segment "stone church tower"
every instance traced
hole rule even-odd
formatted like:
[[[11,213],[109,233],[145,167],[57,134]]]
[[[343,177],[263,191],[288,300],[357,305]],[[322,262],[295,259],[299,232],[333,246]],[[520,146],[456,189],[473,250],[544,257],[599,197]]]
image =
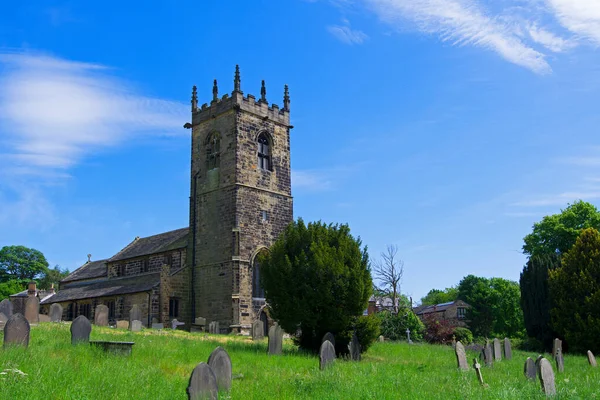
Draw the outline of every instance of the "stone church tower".
[[[207,325],[210,321],[219,321],[221,331],[248,332],[253,321],[258,318],[267,321],[262,309],[265,303],[264,292],[258,283],[260,271],[256,256],[271,245],[293,219],[290,171],[290,138],[289,97],[287,84],[284,89],[283,108],[268,103],[264,80],[258,102],[253,95],[244,96],[241,90],[239,67],[236,66],[233,92],[219,97],[217,81],[214,81],[212,101],[199,107],[195,85],[192,96],[192,123],[185,126],[192,129],[190,223],[187,259],[191,266],[190,274],[191,286],[190,290],[192,317],[205,317]]]

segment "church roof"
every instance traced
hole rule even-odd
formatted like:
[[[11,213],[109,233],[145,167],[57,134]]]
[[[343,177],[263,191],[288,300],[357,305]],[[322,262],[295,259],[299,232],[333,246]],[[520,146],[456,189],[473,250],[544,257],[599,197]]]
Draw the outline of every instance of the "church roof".
[[[69,287],[61,290],[49,298],[43,300],[40,304],[47,304],[85,299],[90,298],[104,297],[141,292],[147,291],[158,285],[160,281],[160,273],[154,273],[152,274],[138,275],[104,280],[99,282],[91,283],[83,282],[78,285]]]
[[[109,262],[113,262],[152,254],[159,253],[182,248],[187,246],[187,240],[188,228],[183,228],[181,229],[175,230],[147,237],[143,238],[137,238],[114,256],[107,260]]]
[[[106,259],[103,260],[89,261],[79,268],[72,272],[65,278],[60,282],[63,283],[70,282],[79,280],[96,278],[106,276],[107,274]]]

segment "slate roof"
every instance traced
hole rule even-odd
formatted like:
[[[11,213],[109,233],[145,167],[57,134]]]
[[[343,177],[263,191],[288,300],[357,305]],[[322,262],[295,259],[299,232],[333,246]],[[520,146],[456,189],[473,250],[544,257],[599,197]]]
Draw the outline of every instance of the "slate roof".
[[[125,277],[121,278],[109,279],[93,283],[83,282],[79,285],[69,287],[61,290],[57,293],[49,298],[41,302],[41,304],[47,304],[85,299],[90,298],[103,297],[142,292],[147,291],[158,285],[160,281],[160,273],[152,273],[154,274],[138,275]]]
[[[143,256],[182,248],[187,246],[187,240],[188,228],[183,228],[143,238],[137,238],[127,246],[107,261],[111,262]]]
[[[436,312],[442,312],[446,310],[457,302],[458,301],[453,301],[451,302],[443,303],[426,307],[415,313],[418,315],[426,314]]]
[[[106,276],[107,272],[106,259],[102,260],[99,260],[87,262],[82,266],[71,273],[65,278],[60,282],[63,283],[70,282],[85,279],[89,279],[101,277]]]

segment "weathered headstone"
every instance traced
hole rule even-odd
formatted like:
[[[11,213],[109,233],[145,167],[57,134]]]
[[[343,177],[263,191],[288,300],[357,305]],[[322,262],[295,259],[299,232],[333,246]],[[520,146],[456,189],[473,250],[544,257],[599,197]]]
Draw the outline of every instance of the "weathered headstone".
[[[321,343],[326,342],[324,341],[329,340],[335,348],[335,338],[333,334],[331,332],[327,332],[323,337],[321,341]]]
[[[232,365],[231,360],[227,352],[223,348],[219,346],[211,353],[208,359],[208,364],[211,368],[216,376],[218,389],[221,390],[229,391],[231,387],[232,377]]]
[[[63,309],[61,305],[57,303],[53,303],[50,307],[49,311],[49,315],[51,320],[51,322],[61,322],[63,313]]]
[[[512,358],[512,349],[510,339],[505,337],[504,340],[504,356],[506,360],[511,360]]]
[[[0,323],[6,323],[8,319],[6,315],[4,313],[0,312]]]
[[[201,362],[194,369],[191,374],[187,390],[189,400],[198,400],[203,399],[218,400],[218,392],[217,379],[212,369],[208,364]]]
[[[379,342],[384,342],[385,340],[384,336],[382,335],[380,335],[378,339]]]
[[[556,358],[557,353],[558,349],[561,349],[562,352],[562,342],[560,339],[556,338],[555,338],[553,342],[553,349],[552,354],[553,358]]]
[[[159,330],[160,330],[164,328],[164,324],[162,323],[152,323],[152,329]]]
[[[351,360],[356,361],[360,361],[361,359],[361,347],[357,336],[354,332],[353,335],[348,347],[350,354]]]
[[[129,314],[129,318],[130,326],[131,326],[132,321],[137,320],[141,321],[142,319],[142,315],[140,307],[136,304],[134,304],[130,310]]]
[[[527,379],[535,379],[536,377],[537,369],[535,363],[532,358],[528,357],[524,365],[524,374]]]
[[[558,348],[557,351],[555,359],[557,367],[557,372],[562,373],[564,372],[564,359],[561,348]]]
[[[590,366],[595,367],[597,367],[597,363],[594,355],[589,349],[587,352],[588,363],[589,361]]]
[[[407,336],[407,341],[410,345],[411,344],[413,343],[411,339],[410,334],[411,333],[409,328],[407,328],[405,332]],[[455,338],[454,335],[453,338]]]
[[[10,318],[13,314],[13,306],[9,299],[5,299],[0,302],[0,313],[2,313],[8,318]]]
[[[175,330],[179,327],[178,326],[186,325],[184,324],[186,323],[178,321],[177,319],[173,319],[171,322],[171,327],[174,331]]]
[[[279,355],[282,353],[282,349],[283,333],[282,328],[278,324],[274,324],[269,330],[268,335],[268,355]]]
[[[94,324],[98,326],[108,326],[109,314],[109,310],[107,306],[105,305],[98,305],[97,307],[96,305],[94,320]]]
[[[73,345],[80,343],[89,343],[89,339],[92,327],[90,322],[84,315],[80,315],[73,321],[70,328],[71,334],[71,341]]]
[[[35,324],[39,323],[39,298],[36,296],[31,296],[27,298],[25,305],[25,317],[30,324]]]
[[[142,322],[139,320],[133,320],[131,323],[130,327],[130,331],[133,332],[140,332],[142,328]]]
[[[496,361],[500,361],[502,360],[501,349],[501,344],[499,339],[495,338],[494,338],[493,342],[494,356],[494,360]]]
[[[481,385],[484,386],[485,384],[483,380],[481,369],[481,365],[477,362],[477,358],[474,358],[473,361],[474,362],[473,367],[475,369],[478,380]],[[459,343],[461,342],[456,342]],[[460,364],[459,367],[460,369]]]
[[[319,354],[320,356],[320,369],[322,370],[326,368],[330,365],[334,363],[336,357],[335,354],[335,349],[333,345],[330,341],[326,340],[321,345]]]
[[[487,367],[492,367],[494,362],[493,357],[493,353],[491,345],[488,340],[485,347],[482,351],[482,353],[486,368]]]
[[[4,347],[15,345],[27,347],[29,342],[30,328],[30,324],[26,318],[20,313],[16,313],[16,314],[9,318],[4,327]]]
[[[466,357],[466,353],[464,347],[460,341],[457,341],[455,345],[455,352],[457,360],[457,367],[461,370],[465,371],[470,369],[469,368],[468,363]]]
[[[129,329],[129,321],[125,320],[118,320],[116,324],[116,327],[119,329]]]
[[[49,316],[44,314],[39,314],[38,319],[40,323],[52,322]]]
[[[539,367],[538,373],[542,388],[543,392],[548,396],[556,394],[555,381],[554,373],[551,366],[550,362],[546,359],[542,358],[539,363],[538,369]]]
[[[206,319],[202,317],[196,317],[194,323],[197,325],[202,325],[202,326],[206,325]]]
[[[259,319],[255,320],[252,324],[252,339],[255,340],[260,340],[264,339],[264,322]]]
[[[219,322],[217,321],[213,321],[209,323],[209,333],[214,334],[219,334],[220,332]]]

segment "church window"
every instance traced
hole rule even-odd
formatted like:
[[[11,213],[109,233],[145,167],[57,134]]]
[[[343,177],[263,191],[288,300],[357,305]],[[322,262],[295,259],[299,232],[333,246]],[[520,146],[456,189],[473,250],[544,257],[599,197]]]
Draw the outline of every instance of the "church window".
[[[169,318],[175,318],[179,317],[179,299],[175,298],[170,298],[169,301]]]
[[[253,264],[252,279],[252,297],[259,299],[265,299],[265,294],[264,289],[260,282],[260,264],[258,260],[260,258],[257,256]]]
[[[211,169],[219,168],[220,164],[220,136],[218,133],[214,133],[208,137],[206,144],[206,164],[207,170],[213,170]]]
[[[260,169],[265,170],[271,170],[271,158],[270,145],[268,137],[263,133],[258,136],[258,164]]]
[[[268,212],[266,210],[262,210],[261,213],[261,221],[263,222],[267,222],[268,220]]]
[[[149,270],[149,264],[148,259],[144,259],[143,258],[142,263],[143,272],[148,272]]]
[[[113,300],[107,302],[107,306],[109,311],[108,316],[109,314],[109,319],[115,319],[115,301]]]
[[[91,310],[91,306],[88,302],[88,304],[81,304],[80,306],[80,310],[79,315],[82,315],[89,319],[90,318]]]

